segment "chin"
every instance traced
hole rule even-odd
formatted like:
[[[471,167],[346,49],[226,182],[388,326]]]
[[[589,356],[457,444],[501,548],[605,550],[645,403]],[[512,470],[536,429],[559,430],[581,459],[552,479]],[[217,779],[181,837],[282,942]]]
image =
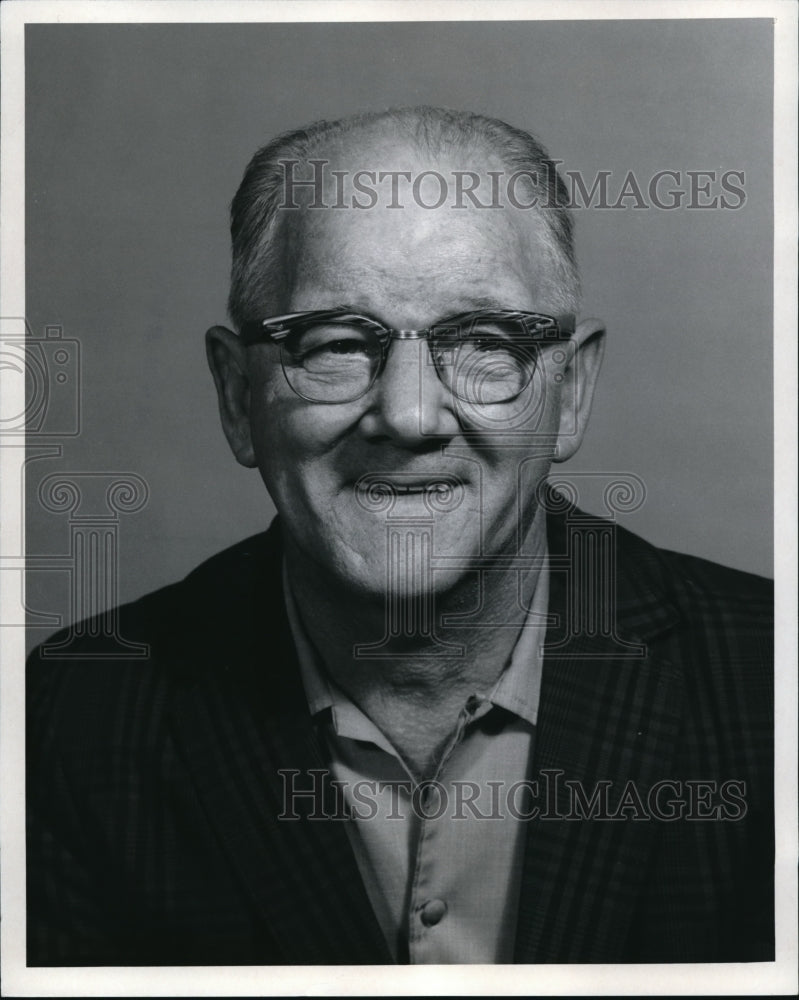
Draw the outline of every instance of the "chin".
[[[473,578],[473,571],[464,569],[464,561],[478,557],[479,546],[476,540],[474,546],[464,546],[462,532],[457,546],[443,544],[448,540],[398,524],[388,544],[384,534],[371,551],[340,553],[333,567],[333,575],[341,585],[367,599],[384,602],[389,598],[398,602],[418,600],[426,596],[443,595],[452,591],[467,578]],[[441,566],[447,558],[459,560],[457,568],[437,568],[434,573],[433,565]]]

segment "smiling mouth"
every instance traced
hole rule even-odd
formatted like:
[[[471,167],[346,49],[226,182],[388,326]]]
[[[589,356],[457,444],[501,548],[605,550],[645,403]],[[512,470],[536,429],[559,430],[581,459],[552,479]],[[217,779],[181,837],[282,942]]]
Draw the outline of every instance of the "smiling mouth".
[[[462,494],[465,485],[459,476],[439,473],[424,477],[400,473],[368,473],[356,481],[355,486],[356,494],[369,495],[375,499],[388,497],[413,496],[426,496],[440,500],[458,494]]]
[[[434,472],[426,476],[409,472],[393,471],[384,473],[374,472],[364,474],[355,483],[355,496],[359,504],[366,510],[373,512],[386,512],[400,497],[421,497],[429,511],[441,513],[457,508],[463,500],[466,484],[459,476],[448,473]]]
[[[451,489],[450,485],[441,481],[436,481],[420,483],[400,483],[387,480],[375,482],[371,487],[374,492],[395,495],[424,494],[428,493],[443,494]]]

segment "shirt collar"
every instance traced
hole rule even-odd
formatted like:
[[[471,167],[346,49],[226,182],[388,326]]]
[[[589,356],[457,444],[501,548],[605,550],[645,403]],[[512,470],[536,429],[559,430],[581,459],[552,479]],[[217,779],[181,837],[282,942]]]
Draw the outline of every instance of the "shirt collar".
[[[526,616],[507,666],[501,674],[487,698],[493,705],[503,708],[535,726],[537,722],[543,666],[542,648],[546,631],[549,590],[549,572],[546,559],[544,560]]]
[[[330,710],[334,730],[338,735],[351,739],[369,741],[392,755],[396,752],[379,728],[365,715],[327,673],[320,657],[306,633],[290,585],[284,559],[283,568],[283,580],[286,608],[290,627],[296,646],[302,681],[312,718]]]
[[[284,556],[282,570],[284,595],[288,620],[297,651],[301,676],[310,712],[314,716],[331,707],[335,701],[332,689],[333,682],[325,674],[318,656],[308,637],[300,617],[290,584]]]

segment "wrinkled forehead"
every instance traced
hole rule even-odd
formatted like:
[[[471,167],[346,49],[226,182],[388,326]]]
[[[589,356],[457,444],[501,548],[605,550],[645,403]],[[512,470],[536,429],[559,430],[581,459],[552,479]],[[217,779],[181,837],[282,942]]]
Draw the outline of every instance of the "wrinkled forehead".
[[[278,224],[286,269],[283,286],[286,290],[314,284],[333,290],[352,282],[407,291],[429,289],[433,282],[443,287],[472,282],[489,286],[503,280],[534,285],[542,289],[559,281],[560,275],[549,229],[540,209],[528,207],[532,198],[529,182],[517,177],[491,152],[474,148],[431,150],[414,142],[380,137],[361,142],[341,141],[309,156],[305,161],[284,163],[284,182]]]

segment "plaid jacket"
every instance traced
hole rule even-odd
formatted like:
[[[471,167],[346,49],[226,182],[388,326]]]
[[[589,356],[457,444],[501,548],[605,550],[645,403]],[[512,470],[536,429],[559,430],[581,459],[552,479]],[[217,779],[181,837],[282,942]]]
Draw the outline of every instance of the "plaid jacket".
[[[120,609],[120,635],[150,645],[148,659],[111,659],[100,626],[64,633],[62,650],[38,648],[28,665],[28,961],[30,965],[285,964],[390,963],[341,819],[311,819],[312,801],[299,820],[276,820],[283,808],[284,768],[304,773],[326,767],[301,687],[282,597],[280,530],[273,528],[209,560],[185,579]],[[540,713],[531,777],[549,781],[546,807],[529,821],[515,947],[518,963],[587,963],[772,960],[773,956],[772,626],[770,581],[656,548],[620,528],[609,551],[607,524],[573,509],[549,514],[548,533],[553,565]],[[616,584],[597,599],[597,558],[602,552],[616,564],[603,576]],[[596,789],[607,790],[606,808],[590,800]]]

